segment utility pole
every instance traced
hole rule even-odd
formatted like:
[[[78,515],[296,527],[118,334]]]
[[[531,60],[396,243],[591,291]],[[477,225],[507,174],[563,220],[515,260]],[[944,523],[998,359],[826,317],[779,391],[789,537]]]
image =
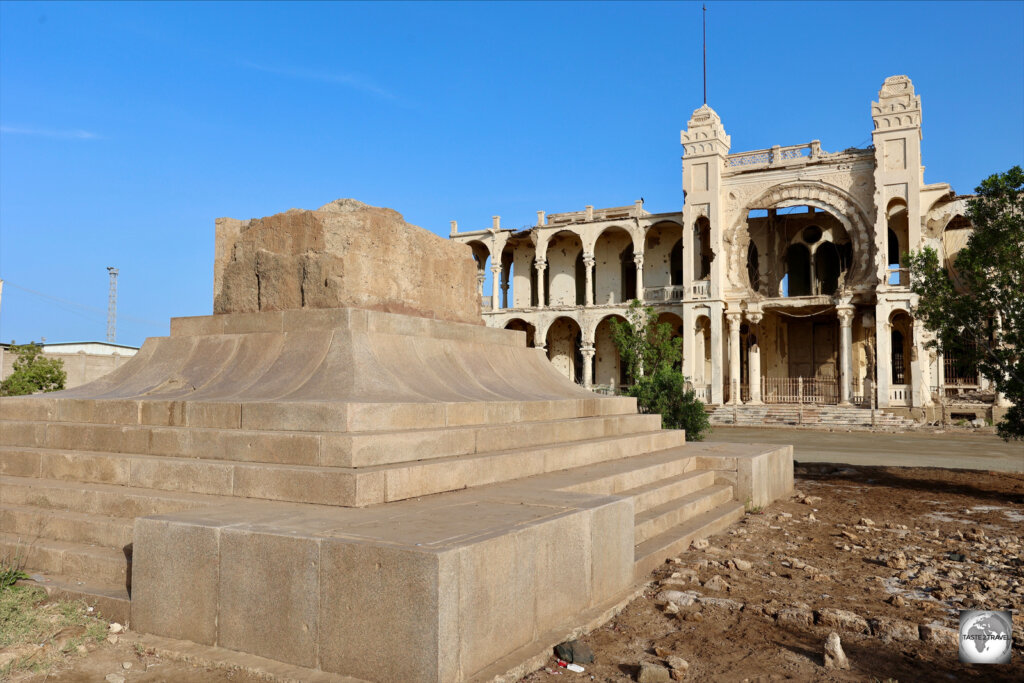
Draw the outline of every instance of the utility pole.
[[[108,314],[107,319],[107,342],[113,344],[116,340],[116,320],[117,298],[117,277],[119,272],[117,268],[113,267],[107,267],[109,278]]]

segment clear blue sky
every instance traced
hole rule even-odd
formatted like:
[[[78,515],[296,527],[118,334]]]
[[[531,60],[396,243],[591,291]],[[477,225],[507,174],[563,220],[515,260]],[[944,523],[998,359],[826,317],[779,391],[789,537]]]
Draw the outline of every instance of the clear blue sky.
[[[499,213],[505,226],[530,225],[539,209],[549,212],[628,204],[642,196],[652,212],[681,208],[679,132],[701,100],[700,2],[556,3],[34,3],[0,2],[0,277],[6,280],[0,312],[0,339],[66,341],[105,339],[108,265],[120,268],[118,342],[139,345],[145,337],[166,334],[169,317],[211,313],[214,217],[248,218],[348,197],[399,210],[408,221],[445,235],[453,218],[465,229],[484,228]],[[722,117],[734,151],[820,140],[828,152],[871,142],[870,103],[887,75],[908,74],[923,100],[925,181],[950,182],[959,193],[971,192],[981,178],[1024,161],[1024,2],[710,3],[708,11],[708,100]]]

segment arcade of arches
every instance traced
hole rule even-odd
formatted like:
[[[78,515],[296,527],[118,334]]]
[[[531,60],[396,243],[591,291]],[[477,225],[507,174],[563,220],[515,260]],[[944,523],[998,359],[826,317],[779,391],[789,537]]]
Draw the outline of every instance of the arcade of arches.
[[[970,234],[965,200],[944,183],[924,184],[921,174],[920,100],[907,76],[888,77],[871,107],[873,146],[828,153],[817,142],[733,154],[720,117],[707,104],[695,111],[682,135],[684,204],[680,212],[650,213],[641,200],[625,206],[550,214],[538,211],[536,225],[519,229],[502,228],[498,215],[487,230],[461,231],[453,220],[451,238],[468,244],[477,262],[484,319],[488,325],[525,331],[527,344],[544,350],[560,372],[586,386],[615,390],[626,381],[611,335],[611,319],[624,316],[630,300],[638,297],[683,337],[682,369],[702,399],[711,404],[806,401],[920,409],[951,393],[986,389],[986,379],[954,358],[944,358],[928,348],[928,334],[913,317],[915,299],[905,265],[907,252],[931,246],[949,265]]]

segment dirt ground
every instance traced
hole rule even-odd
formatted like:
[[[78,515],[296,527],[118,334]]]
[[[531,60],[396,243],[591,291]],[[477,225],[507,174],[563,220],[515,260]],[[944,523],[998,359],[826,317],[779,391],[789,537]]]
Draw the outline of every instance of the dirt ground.
[[[650,681],[674,672],[678,680],[713,681],[1024,681],[1024,544],[1024,474],[921,468],[854,467],[845,465],[807,464],[796,467],[796,496],[746,515],[742,522],[683,553],[653,574],[653,587],[610,622],[580,640],[595,652],[596,661],[577,674],[558,667],[553,657],[545,668],[526,676],[523,681],[628,681],[640,679],[640,666],[648,662]],[[1010,665],[960,665],[955,637],[959,608],[1014,609],[1014,644]],[[825,669],[822,648],[831,631],[836,631],[850,663],[850,670]]]
[[[738,524],[690,549],[655,572],[651,589],[607,624],[581,639],[597,656],[580,674],[557,667],[554,658],[523,681],[636,681],[643,663],[663,667],[681,657],[690,666],[674,671],[679,680],[708,681],[1024,681],[1024,618],[1024,474],[921,468],[858,467],[814,463],[796,467],[797,495],[746,515]],[[248,683],[266,678],[246,670],[225,671],[171,660],[141,646],[130,632],[61,655],[47,673],[16,673],[10,680],[58,682],[103,681]],[[1011,665],[959,665],[954,633],[960,608],[1015,609]],[[823,668],[823,645],[830,630],[839,634],[851,668],[845,671]],[[670,674],[651,668],[648,677]]]

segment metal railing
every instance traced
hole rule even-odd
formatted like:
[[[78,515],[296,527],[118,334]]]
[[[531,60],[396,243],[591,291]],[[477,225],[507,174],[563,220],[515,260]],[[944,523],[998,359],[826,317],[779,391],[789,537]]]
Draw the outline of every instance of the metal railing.
[[[766,403],[832,404],[838,404],[840,398],[838,377],[811,378],[795,377],[762,377],[762,400]]]

